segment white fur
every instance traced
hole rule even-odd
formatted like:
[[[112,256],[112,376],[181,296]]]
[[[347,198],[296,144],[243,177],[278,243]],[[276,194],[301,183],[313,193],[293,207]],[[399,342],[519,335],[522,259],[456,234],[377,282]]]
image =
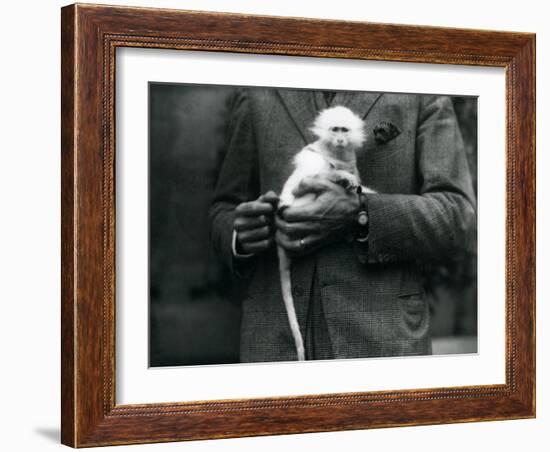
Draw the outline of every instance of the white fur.
[[[280,195],[280,205],[289,206],[294,202],[295,198],[292,192],[305,177],[313,176],[329,172],[330,166],[326,159],[321,154],[311,151],[306,147],[299,152],[294,158],[294,165],[295,169],[291,175],[287,180]]]
[[[320,176],[336,181],[346,179],[350,185],[356,186],[361,183],[357,169],[355,151],[361,147],[365,141],[364,122],[347,107],[337,106],[322,111],[317,117],[311,129],[319,139],[306,147],[296,154],[293,161],[295,169],[286,182],[280,195],[279,206],[301,206],[313,201],[315,197],[312,193],[296,199],[293,192],[305,177]],[[279,267],[282,293],[290,328],[294,339],[298,360],[305,360],[305,352],[303,340],[296,314],[292,291],[291,274],[292,260],[283,248],[278,246]],[[335,126],[340,129],[344,128],[348,131],[334,131]],[[373,192],[369,188],[363,187],[365,192]]]
[[[363,144],[366,139],[363,120],[349,109],[343,106],[335,106],[321,111],[315,120],[312,128],[310,129],[317,137],[326,142],[329,140],[329,132],[332,127],[347,127],[350,131],[349,141],[355,149],[359,149]]]

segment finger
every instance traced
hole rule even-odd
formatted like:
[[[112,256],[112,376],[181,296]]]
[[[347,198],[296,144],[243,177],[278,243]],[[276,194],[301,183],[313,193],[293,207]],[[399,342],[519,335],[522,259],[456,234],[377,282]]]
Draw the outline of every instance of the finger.
[[[335,185],[328,180],[324,178],[312,177],[304,177],[301,181],[296,188],[292,192],[295,197],[300,197],[306,194],[311,193],[316,194],[320,194],[331,189],[331,185]]]
[[[275,240],[278,245],[282,247],[292,256],[299,256],[308,254],[322,247],[326,243],[327,237],[324,233],[307,235],[301,239],[292,239],[281,231],[277,231],[275,235]]]
[[[250,201],[238,205],[235,211],[237,215],[251,216],[253,217],[263,215],[269,215],[274,212],[274,208],[272,204],[258,201]]]
[[[259,197],[258,201],[271,204],[275,207],[279,202],[279,196],[273,191],[269,191]]]
[[[304,206],[294,207],[290,206],[279,214],[282,220],[288,223],[309,222],[316,222],[318,218],[318,207],[319,207],[317,202],[312,202],[311,204]]]
[[[280,231],[276,231],[275,238],[276,243],[288,252],[292,254],[296,253],[301,245],[299,240],[290,239],[287,235]]]
[[[275,238],[276,243],[288,252],[292,256],[299,256],[305,254],[312,251],[317,245],[317,239],[314,239],[313,236],[307,236],[301,239],[294,239],[288,236],[280,231],[277,231]]]
[[[288,222],[316,222],[328,224],[334,221],[341,222],[342,220],[337,217],[341,209],[340,203],[348,201],[339,195],[335,196],[331,193],[327,192],[321,195],[314,201],[302,206],[291,206],[283,212],[282,218]]]
[[[241,247],[245,254],[254,254],[262,252],[268,250],[273,244],[273,238],[269,238],[267,239],[251,243],[242,244]]]
[[[252,217],[242,216],[236,217],[234,221],[234,228],[237,232],[241,231],[254,229],[262,227],[270,223],[265,215],[261,215],[257,217]]]
[[[288,236],[293,239],[299,239],[309,235],[319,234],[321,226],[320,223],[312,221],[308,222],[288,222],[277,216],[275,219],[275,225],[277,229],[282,231]]]
[[[301,241],[299,247],[295,254],[296,255],[304,255],[309,254],[313,252],[322,247],[324,241],[321,235],[310,235],[303,238],[303,244]]]
[[[246,243],[251,243],[263,240],[269,238],[270,234],[270,230],[269,226],[264,226],[264,227],[243,231],[237,233],[237,238],[241,244]]]

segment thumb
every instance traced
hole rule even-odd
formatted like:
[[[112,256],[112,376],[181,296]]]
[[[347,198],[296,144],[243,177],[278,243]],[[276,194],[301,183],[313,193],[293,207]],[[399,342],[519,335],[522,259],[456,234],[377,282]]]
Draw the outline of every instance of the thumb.
[[[327,191],[330,189],[329,185],[329,181],[320,178],[312,177],[305,177],[293,191],[293,195],[296,197],[301,197],[307,194],[312,193],[318,195]]]
[[[264,202],[269,203],[275,206],[279,203],[279,198],[277,194],[273,191],[269,191],[264,194],[263,194],[257,199],[261,202]]]

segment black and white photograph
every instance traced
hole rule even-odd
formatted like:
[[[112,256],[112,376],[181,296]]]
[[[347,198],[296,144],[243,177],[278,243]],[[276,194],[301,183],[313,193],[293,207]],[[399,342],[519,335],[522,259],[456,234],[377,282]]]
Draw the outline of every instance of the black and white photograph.
[[[150,81],[149,86],[149,367],[380,358],[477,353],[477,96],[343,91],[164,83]]]
[[[385,4],[347,0],[325,2],[222,0],[133,0],[6,2],[1,30],[5,63],[2,104],[3,282],[2,366],[3,451],[42,452],[104,447],[117,451],[182,452],[363,452],[367,449],[413,452],[463,452],[489,446],[495,452],[546,451],[550,426],[550,390],[545,390],[550,362],[549,306],[550,210],[543,207],[550,198],[550,127],[550,30],[544,2],[455,2],[398,0]]]

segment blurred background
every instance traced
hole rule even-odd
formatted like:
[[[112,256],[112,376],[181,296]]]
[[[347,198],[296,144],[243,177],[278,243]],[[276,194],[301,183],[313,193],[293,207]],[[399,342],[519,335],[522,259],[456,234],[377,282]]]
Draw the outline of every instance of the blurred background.
[[[226,126],[232,98],[236,87],[149,83],[149,283],[150,299],[149,366],[168,366],[236,363],[239,358],[239,331],[240,327],[239,288],[234,286],[229,275],[212,253],[209,241],[208,210],[224,153]],[[468,353],[477,352],[477,255],[468,255],[453,263],[429,268],[427,289],[432,315],[433,354]],[[477,99],[473,97],[452,97],[463,138],[477,195]]]

